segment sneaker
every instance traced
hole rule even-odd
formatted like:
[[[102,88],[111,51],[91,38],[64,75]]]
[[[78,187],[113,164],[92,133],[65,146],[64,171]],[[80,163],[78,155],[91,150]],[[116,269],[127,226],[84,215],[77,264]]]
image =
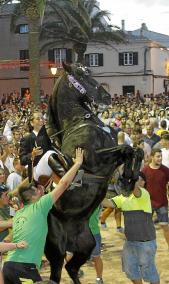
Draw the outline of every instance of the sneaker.
[[[124,234],[124,228],[122,227],[117,227],[116,230],[117,233]]]
[[[101,228],[103,229],[107,229],[107,224],[105,223],[101,223]]]
[[[102,278],[96,278],[96,284],[104,284],[104,283]]]

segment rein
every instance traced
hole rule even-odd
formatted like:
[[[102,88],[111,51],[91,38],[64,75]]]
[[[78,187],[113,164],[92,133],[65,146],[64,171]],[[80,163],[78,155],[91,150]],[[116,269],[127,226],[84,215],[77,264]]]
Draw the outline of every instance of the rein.
[[[83,124],[75,126],[76,127],[72,127],[74,128],[68,132],[65,131],[65,132],[67,135],[68,136],[73,133],[77,130],[86,126],[90,126],[94,128],[97,128],[108,134],[109,134],[109,133],[105,131],[103,127],[102,127],[97,124],[96,125],[88,123],[83,123]]]
[[[82,183],[103,183],[103,181],[107,181],[108,179],[107,177],[99,176],[93,174],[85,173],[84,174],[82,178]]]

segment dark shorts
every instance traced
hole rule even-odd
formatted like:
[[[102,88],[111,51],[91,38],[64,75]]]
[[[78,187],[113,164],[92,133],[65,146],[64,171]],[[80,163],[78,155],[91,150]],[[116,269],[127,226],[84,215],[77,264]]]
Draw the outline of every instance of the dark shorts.
[[[128,278],[132,280],[136,280],[143,279],[143,280],[151,283],[158,282],[159,282],[159,276],[155,265],[156,243],[155,239],[151,241],[142,242],[136,241],[126,241],[123,248],[122,259],[122,264],[123,270],[126,274]]]
[[[162,206],[164,207],[157,208],[153,208],[153,213],[156,212],[159,223],[159,224],[163,225],[167,225],[169,220],[168,217],[168,207]]]
[[[3,275],[5,284],[22,284],[23,279],[28,279],[33,281],[34,282],[38,281],[37,282],[42,280],[42,279],[35,264],[26,263],[22,263],[10,261],[8,261],[4,263],[3,268]]]

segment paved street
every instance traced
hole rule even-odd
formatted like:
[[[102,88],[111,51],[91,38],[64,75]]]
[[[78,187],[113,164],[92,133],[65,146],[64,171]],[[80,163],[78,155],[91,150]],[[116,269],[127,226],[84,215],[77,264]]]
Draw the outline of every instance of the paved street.
[[[108,226],[108,230],[102,230],[102,238],[105,245],[102,255],[104,263],[104,284],[131,284],[131,282],[126,278],[125,274],[121,272],[121,261],[120,259],[123,242],[124,241],[121,236],[118,235],[115,231],[115,225],[113,216],[111,215],[107,220]],[[159,229],[157,229],[157,241],[158,245],[157,258],[156,257],[157,262],[157,266],[160,274],[161,280],[161,284],[169,283],[169,251],[167,251],[167,246],[163,238],[162,231]],[[81,279],[81,284],[95,284],[95,272],[94,268],[91,264],[87,264],[83,266],[84,275]],[[63,273],[61,284],[70,284],[71,282],[64,270]],[[48,267],[43,271],[43,275],[45,279],[49,271]]]

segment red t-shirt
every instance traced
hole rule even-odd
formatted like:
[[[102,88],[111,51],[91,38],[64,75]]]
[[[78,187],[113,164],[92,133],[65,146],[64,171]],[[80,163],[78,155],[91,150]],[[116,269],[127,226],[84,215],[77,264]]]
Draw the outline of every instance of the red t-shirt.
[[[150,194],[151,201],[153,209],[154,208],[158,208],[169,205],[168,204],[167,194],[167,190],[166,186],[169,180],[169,168],[163,165],[160,165],[162,166],[158,169],[153,169],[149,166],[145,166],[142,170],[146,177],[146,188]]]

